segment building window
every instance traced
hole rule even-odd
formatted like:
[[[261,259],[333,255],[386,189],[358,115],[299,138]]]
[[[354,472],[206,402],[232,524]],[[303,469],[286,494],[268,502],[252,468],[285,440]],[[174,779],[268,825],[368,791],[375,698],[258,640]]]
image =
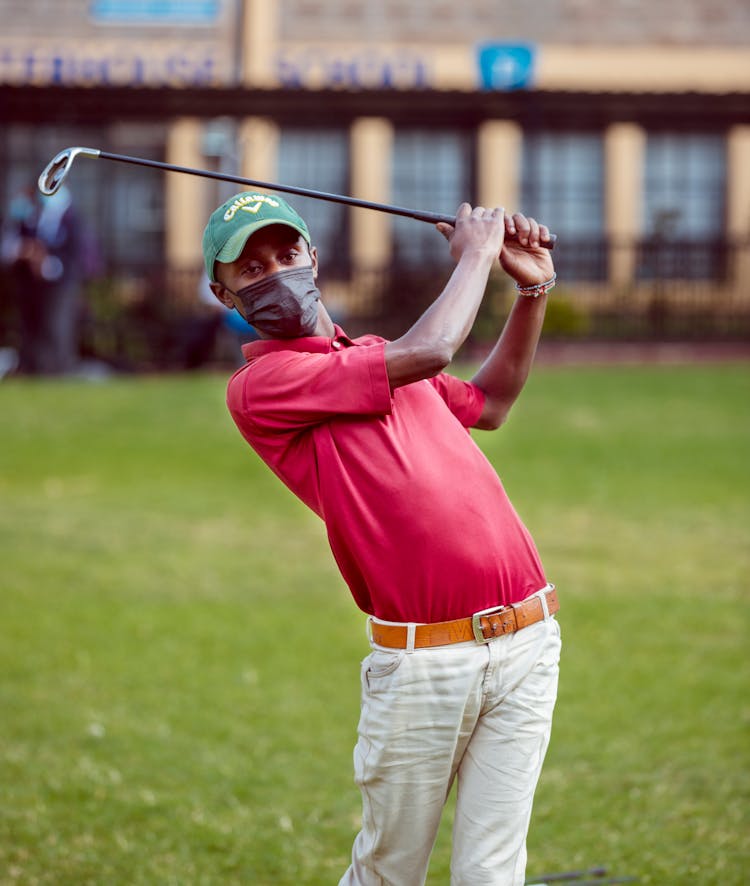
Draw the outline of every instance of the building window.
[[[547,225],[560,238],[555,250],[555,264],[559,277],[571,280],[603,280],[607,272],[604,203],[604,147],[601,133],[580,133],[540,131],[525,133],[522,168],[521,211]]]
[[[279,182],[289,185],[337,194],[348,194],[349,177],[348,130],[288,128],[284,127],[281,132],[278,157]],[[324,271],[345,271],[349,262],[349,241],[347,221],[347,210],[344,205],[321,200],[290,195],[289,201],[305,220],[309,228],[313,243],[317,248]]]
[[[715,134],[679,133],[650,133],[647,139],[644,182],[642,231],[644,236],[638,273],[642,279],[666,278],[717,279],[722,277],[725,264],[725,231],[726,147],[723,136]]]
[[[75,164],[65,186],[70,191],[73,203],[86,220],[90,248],[97,251],[98,263],[110,273],[136,273],[163,264],[165,219],[164,198],[164,174],[159,170],[114,163],[98,163],[84,159]],[[67,145],[93,145],[112,152],[162,160],[165,131],[163,124],[129,124],[120,127],[12,126],[6,131],[9,177],[13,187],[29,186],[35,194],[37,176],[55,154]]]
[[[460,203],[472,200],[472,143],[470,134],[444,130],[405,129],[395,132],[392,165],[392,202],[403,207],[453,215]],[[403,217],[394,217],[393,226],[395,264],[416,266],[426,262],[448,264],[450,260],[446,242],[433,226]]]
[[[128,271],[157,268],[164,263],[164,233],[167,225],[165,201],[166,191],[165,175],[161,170],[116,163],[103,165],[99,181],[104,194],[101,212],[107,231],[108,242],[107,251],[116,267]],[[163,161],[166,138],[166,127],[162,124],[138,124],[134,122],[110,128],[109,143],[113,152]]]

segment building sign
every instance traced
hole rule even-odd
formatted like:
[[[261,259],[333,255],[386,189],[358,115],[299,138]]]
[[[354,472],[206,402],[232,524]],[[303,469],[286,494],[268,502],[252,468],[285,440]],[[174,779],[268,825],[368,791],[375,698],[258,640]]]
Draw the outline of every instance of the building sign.
[[[0,41],[0,84],[25,85],[102,86],[139,86],[204,87],[224,85],[232,80],[231,64],[215,43],[184,43],[160,41],[139,42],[131,45],[121,42],[114,43],[72,42],[63,45]]]
[[[348,50],[309,46],[281,48],[276,59],[276,75],[281,86],[295,88],[340,88],[409,89],[430,87],[432,79],[427,61],[421,54],[409,49],[381,49],[367,45]]]
[[[477,49],[477,59],[480,87],[487,90],[512,90],[528,88],[532,84],[534,71],[535,49],[532,45],[495,43],[480,45]]]

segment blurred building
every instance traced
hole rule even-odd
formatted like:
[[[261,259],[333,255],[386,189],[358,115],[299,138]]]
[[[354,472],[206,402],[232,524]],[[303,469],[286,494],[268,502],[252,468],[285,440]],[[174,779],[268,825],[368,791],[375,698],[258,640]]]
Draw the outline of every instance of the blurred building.
[[[604,313],[666,281],[735,306],[748,300],[750,211],[750,7],[746,0],[612,0],[540,0],[533,4],[429,0],[112,0],[0,0],[3,28],[0,37],[0,205],[4,206],[62,147],[81,145],[418,208],[450,213],[463,200],[520,209],[545,221],[560,237],[555,259],[564,286]],[[68,184],[96,225],[111,275],[133,283],[163,268],[174,278],[200,273],[200,236],[209,210],[239,186],[83,158],[72,171]],[[340,308],[354,314],[368,303],[365,275],[444,264],[445,246],[429,225],[329,203],[296,199],[309,222],[331,280],[348,283]]]

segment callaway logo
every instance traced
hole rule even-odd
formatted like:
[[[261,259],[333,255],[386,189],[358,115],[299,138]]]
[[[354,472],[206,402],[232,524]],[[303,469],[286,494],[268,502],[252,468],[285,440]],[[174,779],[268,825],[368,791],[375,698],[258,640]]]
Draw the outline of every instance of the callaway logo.
[[[241,210],[252,213],[257,213],[260,209],[263,203],[265,203],[275,208],[279,206],[279,202],[265,195],[254,194],[252,195],[244,195],[240,197],[232,203],[223,216],[225,222],[231,221],[235,215],[237,211]]]

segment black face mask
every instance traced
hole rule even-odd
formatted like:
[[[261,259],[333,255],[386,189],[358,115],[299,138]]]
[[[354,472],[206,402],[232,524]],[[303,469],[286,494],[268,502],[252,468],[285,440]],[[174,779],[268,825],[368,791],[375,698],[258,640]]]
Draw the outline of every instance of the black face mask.
[[[272,338],[293,338],[313,335],[318,319],[317,303],[321,295],[315,284],[312,266],[306,266],[282,271],[241,289],[234,294],[241,303],[242,309],[237,308],[246,321],[262,333]]]

